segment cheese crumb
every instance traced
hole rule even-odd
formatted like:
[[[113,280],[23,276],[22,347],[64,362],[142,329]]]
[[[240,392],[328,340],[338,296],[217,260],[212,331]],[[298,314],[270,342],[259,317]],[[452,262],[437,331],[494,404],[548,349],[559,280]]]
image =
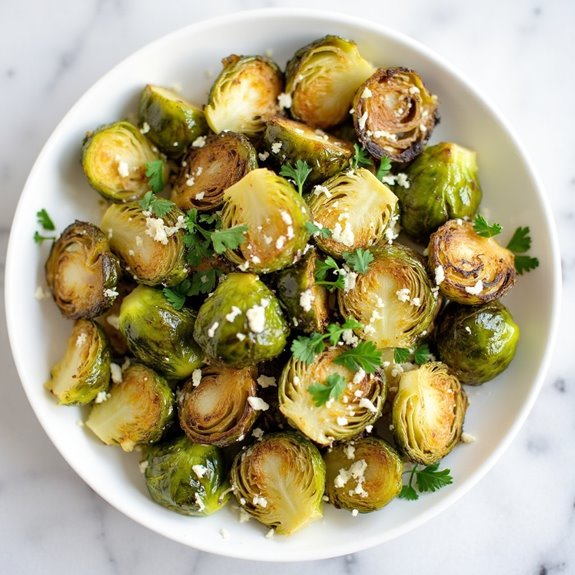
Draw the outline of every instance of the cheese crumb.
[[[42,286],[37,286],[36,290],[35,291],[34,296],[36,300],[40,301],[46,298],[50,297],[50,292],[43,289]]]
[[[259,160],[263,162],[267,160],[269,156],[270,155],[268,151],[263,151],[265,152],[258,153],[258,156]]]
[[[261,439],[263,437],[264,433],[263,429],[262,429],[258,427],[252,430],[252,436],[257,439]]]
[[[311,311],[313,302],[315,298],[311,288],[304,291],[300,294],[299,303],[303,310],[307,312]]]
[[[347,459],[352,460],[355,458],[355,446],[351,442],[347,444],[346,444],[343,449],[345,455],[346,455]]]
[[[257,378],[257,382],[260,387],[264,388],[273,387],[277,387],[276,381],[275,377],[271,376],[267,376],[262,374]]]
[[[467,286],[465,287],[465,291],[471,295],[479,295],[483,290],[483,283],[481,279],[479,279],[474,286]]]
[[[372,413],[376,414],[378,413],[378,409],[376,407],[368,398],[362,397],[359,402],[359,406],[365,408]]]
[[[351,513],[353,517],[357,517],[359,512],[358,511],[357,509],[353,509]]]
[[[252,502],[254,506],[259,506],[263,508],[266,508],[268,503],[266,498],[262,496],[256,495],[253,498]]]
[[[219,322],[214,322],[210,328],[208,330],[208,337],[213,338],[217,329],[219,326]]]
[[[242,333],[237,333],[236,336],[239,341],[244,341],[246,337],[246,335]]]
[[[111,378],[113,382],[117,384],[122,382],[123,380],[122,371],[121,367],[117,364],[113,362],[110,363]]]
[[[359,119],[358,122],[358,126],[361,131],[365,130],[366,125],[368,118],[368,112],[367,109]]]
[[[279,153],[282,147],[282,142],[274,142],[273,144],[272,142],[271,149],[272,153],[277,154]]]
[[[205,146],[206,142],[206,136],[198,136],[192,143],[192,147],[201,148]]]
[[[93,403],[100,404],[106,401],[110,396],[110,394],[105,391],[100,391],[96,396]]]
[[[117,164],[118,162],[117,169],[118,173],[120,176],[124,178],[129,176],[130,171],[129,164],[125,161],[116,156]]]
[[[280,93],[277,98],[280,109],[287,109],[291,108],[292,104],[292,99],[291,94],[287,93]]]
[[[270,539],[274,537],[275,531],[273,528],[266,533],[265,538]]]
[[[461,441],[466,444],[472,443],[476,441],[477,438],[471,434],[464,432],[463,432],[461,436]]]
[[[228,540],[230,537],[229,531],[224,528],[219,529],[219,533],[222,539],[224,540]]]
[[[444,281],[445,277],[444,270],[443,266],[439,265],[435,268],[434,272],[435,276],[435,281],[436,285],[439,285]]]
[[[150,127],[148,123],[146,122],[144,122],[140,130],[140,133],[144,135],[148,133],[150,131]]]
[[[359,368],[354,375],[353,380],[353,384],[358,385],[365,378],[366,374],[365,370],[363,368]]]
[[[106,322],[115,329],[119,330],[120,326],[119,321],[119,316],[117,315],[111,314],[106,317]]]
[[[139,463],[139,469],[142,474],[146,472],[145,471],[148,467],[149,466],[149,462],[146,460],[144,460]]]
[[[267,411],[269,408],[269,404],[268,404],[262,399],[258,397],[250,396],[248,398],[248,402],[251,407],[256,411]]]
[[[104,290],[104,296],[108,298],[116,298],[119,294],[119,292],[114,289],[112,289],[108,288]]]
[[[349,247],[352,247],[354,243],[354,235],[353,230],[348,219],[343,228],[340,222],[336,222],[333,228],[332,233],[332,239]]]
[[[262,299],[259,305],[255,305],[251,308],[246,311],[246,315],[248,322],[249,329],[254,333],[262,333],[265,328],[266,319],[265,314],[265,309],[269,304],[269,300]]]
[[[403,288],[395,292],[396,293],[397,299],[402,302],[409,302],[410,300],[410,289],[408,288]]]
[[[341,426],[345,426],[348,425],[348,420],[346,417],[340,416],[338,416],[336,422],[337,420],[337,424]]]
[[[196,387],[200,385],[202,377],[202,370],[198,368],[199,369],[195,369],[192,373],[192,383],[193,387]]]
[[[230,313],[229,313],[225,316],[227,321],[229,322],[233,322],[239,315],[241,315],[242,311],[239,307],[235,306],[232,306]]]
[[[365,99],[367,99],[371,97],[372,96],[372,92],[367,85],[365,87],[360,97],[360,98]]]

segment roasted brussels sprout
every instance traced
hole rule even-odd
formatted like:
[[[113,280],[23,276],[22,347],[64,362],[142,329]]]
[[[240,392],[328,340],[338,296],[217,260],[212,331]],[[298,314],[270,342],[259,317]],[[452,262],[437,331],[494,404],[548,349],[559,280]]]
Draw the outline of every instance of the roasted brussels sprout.
[[[303,123],[292,120],[282,116],[273,116],[267,123],[264,135],[264,143],[271,162],[275,169],[279,171],[284,164],[295,164],[298,160],[305,161],[312,170],[306,180],[306,187],[322,182],[341,171],[349,167],[354,154],[354,150],[352,144],[328,134],[318,129],[314,129]]]
[[[256,137],[264,131],[266,120],[279,112],[278,97],[283,91],[283,76],[277,65],[271,59],[261,56],[244,56],[232,55],[222,60],[223,68],[211,88],[205,112],[206,119],[211,129],[217,133],[227,130],[244,134],[250,137]]]
[[[497,300],[480,306],[472,306],[450,303],[440,315],[435,335],[436,343],[440,359],[449,366],[450,371],[455,374],[462,383],[477,385],[493,379],[507,368],[514,356],[519,338],[520,331],[507,308]]]
[[[435,275],[435,279],[441,293],[449,299],[463,304],[476,305],[499,299],[515,285],[516,275],[513,253],[499,244],[495,239],[481,236],[475,231],[472,222],[451,219],[431,235],[428,247],[429,267]]]
[[[121,380],[118,376],[102,402],[97,397],[85,424],[105,445],[119,445],[125,452],[131,452],[136,445],[153,443],[159,440],[170,421],[174,412],[174,399],[173,394],[166,380],[157,374],[150,368],[140,364],[130,364],[121,374]]]
[[[132,201],[143,197],[150,188],[149,179],[146,174],[148,163],[161,160],[159,153],[155,152],[151,144],[136,126],[126,121],[121,121],[103,127],[87,135],[83,144],[82,166],[91,186],[105,198],[115,202],[121,202]],[[162,168],[164,172],[164,181],[167,181],[168,167],[165,163]]]
[[[183,430],[192,441],[204,444],[212,444],[223,447],[242,440],[250,430],[257,416],[257,411],[250,405],[249,397],[255,398],[257,391],[255,372],[252,368],[236,369],[224,367],[209,366],[195,372],[185,384],[179,397],[178,410],[180,425]]]
[[[331,445],[334,441],[352,438],[360,433],[380,417],[386,393],[386,385],[381,373],[366,374],[362,369],[355,373],[333,361],[346,350],[347,346],[332,348],[317,355],[313,362],[309,364],[292,357],[283,370],[279,385],[279,401],[280,409],[292,426],[298,429],[315,442],[321,445]],[[325,402],[318,402],[313,393],[314,386],[322,385],[327,386],[335,373],[342,378],[342,388],[339,397],[334,397]]]
[[[241,367],[252,366],[259,362],[273,358],[280,354],[285,346],[289,329],[281,311],[279,302],[271,290],[253,274],[231,273],[221,282],[211,296],[207,298],[200,308],[195,324],[194,338],[210,358],[219,360],[231,367]]]
[[[316,266],[318,255],[315,249],[311,248],[300,262],[293,266],[278,272],[276,283],[278,296],[285,307],[295,327],[305,332],[310,333],[314,331],[322,333],[326,326],[329,316],[329,295],[327,289],[323,286],[316,284],[315,279]]]
[[[392,409],[393,434],[397,443],[405,454],[411,461],[425,465],[430,465],[438,461],[450,452],[459,440],[461,435],[468,401],[459,381],[455,376],[449,373],[446,365],[439,362],[429,362],[415,369],[402,373],[399,382],[399,387],[394,399]]]
[[[408,162],[414,159],[422,150],[439,119],[437,97],[428,91],[418,74],[413,70],[401,67],[379,69],[357,89],[353,103],[353,115],[356,134],[365,149],[376,158],[387,157],[396,162]]]
[[[172,157],[179,157],[185,153],[187,147],[193,143],[197,138],[208,132],[208,127],[202,110],[198,107],[187,101],[174,91],[158,86],[148,84],[141,93],[139,105],[139,122],[143,127],[141,131],[163,152]]]
[[[194,325],[196,314],[188,308],[177,310],[171,305],[161,291],[150,287],[139,285],[122,302],[119,319],[120,330],[126,339],[130,350],[137,359],[169,378],[182,379],[190,376],[202,363],[203,355],[193,338]]]
[[[192,443],[185,435],[184,436],[146,448],[146,458],[143,463],[144,474],[148,490],[153,500],[164,507],[184,515],[195,516],[207,516],[219,510],[227,503],[230,493],[223,456],[217,447]]]
[[[364,327],[356,330],[357,334],[364,339],[374,342],[379,349],[390,347],[413,348],[418,340],[431,330],[439,308],[437,294],[434,290],[421,257],[412,249],[400,244],[382,245],[372,251],[374,258],[366,272],[358,275],[354,287],[346,291],[340,290],[338,296],[339,307],[343,317],[354,317]]]
[[[125,262],[127,269],[139,283],[150,285],[160,284],[170,286],[180,283],[187,275],[185,264],[185,248],[182,231],[185,226],[184,214],[175,207],[167,214],[161,218],[154,217],[151,213],[143,211],[137,201],[125,204],[111,204],[105,212],[101,222],[101,228],[108,236],[111,249]]]
[[[347,116],[357,88],[374,73],[374,67],[361,56],[355,42],[332,35],[328,35],[299,49],[286,65],[286,91],[291,97],[291,112],[293,117],[313,127],[328,129],[341,123]]]
[[[257,155],[254,147],[246,136],[232,132],[226,131],[216,136],[210,136],[202,147],[193,148],[186,157],[179,174],[172,188],[171,200],[180,208],[185,211],[194,208],[200,211],[212,210],[218,208],[223,202],[223,195],[225,190],[238,181],[251,170],[257,168]]]
[[[226,257],[244,271],[248,269],[256,273],[266,273],[279,270],[293,264],[301,255],[310,236],[305,224],[311,219],[307,204],[288,181],[270,170],[261,168],[249,172],[238,182],[224,191],[224,206],[221,218],[223,230],[240,225],[247,225],[246,240],[235,250],[225,252]]]
[[[366,513],[380,509],[386,505],[401,492],[403,465],[396,451],[382,439],[375,437],[362,437],[335,445],[326,452],[324,459],[326,466],[326,493],[330,502],[338,508]]]
[[[331,230],[331,235],[324,237],[320,234],[315,240],[318,246],[324,251],[335,257],[342,257],[344,253],[372,246],[386,236],[386,231],[393,223],[397,202],[397,198],[390,189],[365,168],[359,168],[338,175],[315,188],[308,198],[313,220],[322,226]]]
[[[289,535],[304,527],[313,521],[322,517],[321,507],[325,480],[325,465],[318,449],[308,440],[295,432],[280,432],[265,436],[259,441],[238,454],[232,466],[230,478],[235,496],[242,508],[263,524],[274,529],[277,534]]]
[[[98,324],[91,320],[85,319],[77,319],[74,324],[63,358],[52,367],[50,374],[50,379],[45,385],[46,389],[54,395],[59,403],[64,405],[87,404],[96,398],[98,394],[107,390],[110,382],[110,356],[108,344],[105,334]]]
[[[45,266],[46,280],[56,304],[64,316],[70,319],[85,318],[92,318],[102,314],[112,305],[118,294],[117,286],[120,267],[118,259],[112,254],[106,237],[99,228],[90,223],[77,221],[67,227],[53,244]]]
[[[482,193],[478,177],[478,170],[475,152],[451,142],[443,142],[426,148],[406,169],[409,187],[396,186],[394,190],[399,198],[401,207],[401,228],[413,238],[427,243],[430,234],[450,219],[473,217],[480,204]]]

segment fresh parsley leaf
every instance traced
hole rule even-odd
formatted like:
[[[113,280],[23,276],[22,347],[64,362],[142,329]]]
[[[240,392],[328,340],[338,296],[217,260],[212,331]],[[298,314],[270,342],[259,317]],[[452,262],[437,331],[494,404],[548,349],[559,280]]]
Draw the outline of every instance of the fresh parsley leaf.
[[[386,177],[387,177],[390,171],[392,166],[391,162],[389,158],[385,156],[383,156],[380,161],[380,163],[376,175],[377,179],[381,181]]]
[[[373,261],[374,257],[372,253],[368,250],[366,250],[359,248],[353,252],[348,252],[343,254],[344,259],[349,266],[352,270],[358,273],[364,273],[368,270],[369,264]]]
[[[316,284],[325,286],[329,291],[333,291],[335,289],[343,289],[345,284],[345,279],[337,262],[330,255],[324,260],[317,260],[315,275]],[[329,275],[336,278],[332,280],[327,279]]]
[[[214,250],[217,254],[221,254],[228,250],[236,249],[241,244],[245,241],[245,233],[248,229],[248,226],[244,224],[232,227],[232,228],[217,230],[211,233],[211,239]]]
[[[429,348],[428,344],[424,343],[417,348],[414,353],[414,360],[417,365],[422,365],[426,363],[431,360],[432,355]]]
[[[531,242],[530,231],[529,227],[518,227],[515,231],[511,239],[508,243],[506,247],[511,251],[516,254],[522,254],[527,252],[531,247]]]
[[[146,163],[146,173],[145,173],[152,191],[156,193],[160,193],[163,189],[165,184],[164,179],[164,161],[160,159],[152,161]]]
[[[501,233],[502,229],[501,225],[496,223],[492,224],[489,224],[486,219],[482,216],[478,214],[475,218],[473,224],[473,228],[478,235],[488,238],[493,237]]]
[[[399,496],[401,498],[409,500],[417,500],[419,497],[419,493],[436,491],[452,483],[453,481],[450,470],[446,468],[439,471],[439,462],[421,469],[418,463],[410,470],[403,473],[409,474],[408,484],[403,486]]]
[[[219,270],[211,269],[196,272],[175,286],[163,288],[163,293],[166,298],[175,309],[180,310],[184,305],[187,297],[210,293],[215,288],[220,273]]]
[[[306,162],[298,159],[294,165],[284,164],[279,172],[281,176],[291,179],[297,186],[299,194],[302,195],[303,191],[303,186],[312,170]]]
[[[181,310],[185,303],[187,295],[186,290],[182,288],[183,284],[190,285],[190,280],[186,278],[182,283],[172,287],[164,287],[162,291],[164,295],[173,308],[177,310]]]
[[[334,346],[337,345],[344,331],[351,329],[359,329],[363,327],[362,324],[353,319],[347,319],[343,325],[335,324],[329,324],[327,328],[330,344]]]
[[[48,231],[52,231],[56,230],[55,225],[45,209],[40,209],[36,214],[38,224],[42,227],[43,230]]]
[[[373,342],[369,341],[362,341],[355,347],[349,348],[339,355],[333,362],[344,366],[353,371],[357,371],[361,368],[367,373],[373,373],[381,365],[382,359],[382,353],[377,350]]]
[[[184,243],[187,248],[186,257],[186,261],[190,266],[195,267],[199,265],[202,261],[211,257],[212,256],[211,247],[211,242],[209,239],[205,239],[194,234],[187,233],[183,239]]]
[[[329,228],[325,227],[320,227],[313,222],[308,221],[305,225],[308,232],[313,235],[318,235],[323,238],[327,238],[331,236],[333,232]]]
[[[166,216],[175,206],[175,204],[169,200],[156,196],[153,191],[148,191],[139,202],[139,204],[142,210],[152,212],[153,215],[159,218]]]
[[[332,373],[327,377],[326,382],[322,384],[317,382],[315,382],[308,387],[308,391],[312,397],[316,407],[320,407],[328,402],[330,399],[337,400],[341,397],[346,385],[346,380],[340,373]]]
[[[419,497],[418,493],[416,492],[415,488],[410,485],[403,485],[400,493],[398,496],[399,498],[409,500],[417,500]]]
[[[35,231],[33,238],[35,243],[39,245],[41,245],[44,241],[49,240],[56,240],[56,237],[52,236],[45,236],[41,235],[38,231]]]
[[[539,266],[539,262],[538,258],[524,255],[516,255],[514,263],[517,272],[520,276],[525,272],[531,271]]]
[[[369,167],[373,165],[373,161],[366,150],[357,143],[354,146],[354,156],[351,162],[351,168],[355,169],[362,166]]]
[[[322,352],[325,348],[324,339],[328,336],[315,332],[308,337],[306,336],[300,336],[292,342],[291,349],[293,357],[307,364],[313,363],[316,355]]]
[[[395,348],[394,351],[394,362],[398,364],[404,363],[408,361],[411,352],[409,349],[405,348]]]

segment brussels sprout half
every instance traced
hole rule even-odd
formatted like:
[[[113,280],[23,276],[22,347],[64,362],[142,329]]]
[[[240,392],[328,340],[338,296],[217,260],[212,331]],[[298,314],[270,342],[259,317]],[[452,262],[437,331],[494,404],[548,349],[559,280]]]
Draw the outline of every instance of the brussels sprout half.
[[[271,290],[253,274],[230,273],[200,307],[195,324],[194,333],[195,340],[210,358],[220,361],[231,367],[241,367],[252,366],[259,362],[271,359],[279,355],[284,349],[289,331],[286,321],[282,314],[279,302]]]
[[[261,168],[249,172],[238,182],[224,191],[224,207],[221,217],[223,230],[240,225],[247,225],[246,240],[235,250],[229,250],[225,252],[226,257],[244,271],[248,269],[256,273],[267,273],[287,267],[299,259],[310,236],[305,224],[310,220],[310,213],[307,204],[288,181],[270,170]]]
[[[355,42],[332,35],[328,35],[299,49],[286,65],[286,91],[291,97],[291,113],[294,118],[314,127],[328,129],[341,123],[347,116],[357,89],[376,69],[362,57]]]
[[[244,134],[249,137],[256,137],[264,131],[266,120],[279,112],[278,98],[283,88],[283,76],[277,65],[271,59],[261,56],[244,56],[232,55],[222,60],[223,68],[211,88],[207,104],[204,110],[207,122],[212,130],[217,134],[225,130]]]
[[[394,222],[395,213],[398,200],[391,190],[366,169],[360,168],[336,175],[321,186],[317,186],[307,198],[312,214],[313,220],[331,231],[331,235],[324,237],[320,235],[314,239],[322,250],[335,257],[341,258],[344,253],[371,246],[380,241]]]
[[[227,131],[208,138],[204,146],[197,148],[193,148],[185,158],[178,176],[172,188],[171,199],[180,208],[185,211],[194,208],[200,211],[212,210],[218,208],[223,202],[223,195],[225,190],[243,178],[249,171],[257,168],[257,155],[254,147],[246,136],[232,132]]]
[[[185,435],[147,448],[144,463],[144,474],[148,491],[155,502],[173,511],[190,516],[207,516],[221,509],[227,502],[230,496],[229,486],[226,475],[226,468],[222,454],[217,447],[192,443]]]
[[[336,444],[323,455],[326,466],[326,493],[330,502],[338,508],[366,513],[380,509],[401,493],[403,465],[398,453],[384,440],[376,437],[361,437],[354,440]]]
[[[260,522],[274,529],[277,534],[289,535],[322,517],[321,507],[325,480],[325,465],[318,449],[308,440],[294,432],[280,432],[265,436],[259,441],[238,454],[232,466],[230,478],[235,497],[244,510]]]
[[[481,236],[475,231],[472,223],[460,220],[450,220],[431,235],[428,247],[429,268],[434,272],[440,292],[446,297],[461,304],[476,305],[502,298],[515,284],[516,276],[513,253],[499,244],[495,239]]]
[[[161,160],[161,156],[153,148],[151,144],[136,126],[126,121],[121,121],[103,127],[87,135],[83,143],[82,165],[85,173],[92,187],[106,199],[115,202],[123,202],[141,199],[150,188],[149,179],[146,174],[148,163]],[[168,167],[165,163],[162,168],[164,172],[163,181],[167,181]]]
[[[434,464],[450,452],[460,439],[468,402],[467,397],[457,377],[449,373],[446,365],[440,362],[429,362],[416,369],[402,373],[399,382],[399,387],[394,399],[392,409],[393,435],[400,448],[411,461],[425,465]]]
[[[386,157],[395,162],[408,162],[414,159],[422,150],[439,120],[437,97],[429,92],[416,71],[401,67],[379,69],[357,90],[353,103],[353,115],[356,134],[365,149],[376,158]]]
[[[46,280],[56,304],[64,316],[70,319],[76,319],[81,317],[92,318],[102,314],[111,307],[118,294],[117,285],[120,268],[118,259],[112,254],[106,237],[99,228],[90,223],[77,221],[67,227],[53,244],[45,266]]]
[[[450,371],[456,375],[462,383],[476,385],[493,379],[507,368],[514,357],[520,334],[520,330],[505,306],[496,300],[480,306],[472,306],[450,303],[440,314],[435,336],[438,353],[441,360],[449,366]]]
[[[99,393],[107,391],[110,381],[110,354],[107,340],[105,334],[98,324],[91,320],[85,319],[77,319],[74,324],[63,358],[52,367],[50,374],[50,379],[44,386],[55,396],[59,404],[70,405],[78,404],[82,405],[90,403]]]
[[[120,330],[126,339],[129,349],[138,360],[168,377],[174,379],[182,379],[190,376],[202,363],[203,355],[193,338],[194,323],[196,316],[195,312],[187,308],[176,310],[159,290],[140,284],[122,302],[119,319]]]
[[[86,425],[105,445],[119,445],[125,452],[131,452],[136,445],[158,442],[171,420],[174,412],[174,396],[166,380],[148,367],[140,364],[131,364],[123,371],[121,380],[112,385],[105,401],[94,404],[86,421]]]
[[[352,317],[365,327],[356,330],[357,334],[364,339],[371,341],[380,349],[390,347],[411,348],[415,346],[418,340],[431,330],[439,308],[439,302],[421,257],[409,247],[400,244],[382,245],[372,251],[374,258],[366,272],[358,275],[355,285],[351,290],[339,290],[338,299],[340,311],[344,317]]]

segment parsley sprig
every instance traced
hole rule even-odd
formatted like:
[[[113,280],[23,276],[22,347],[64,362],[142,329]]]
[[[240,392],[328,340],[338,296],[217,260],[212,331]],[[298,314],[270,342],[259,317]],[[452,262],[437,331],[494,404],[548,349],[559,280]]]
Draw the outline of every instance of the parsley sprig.
[[[158,196],[152,191],[148,191],[139,202],[139,205],[142,210],[146,212],[151,212],[155,217],[161,218],[167,215],[175,206],[175,204],[169,200]]]
[[[420,493],[429,492],[434,492],[448,485],[452,484],[453,480],[450,469],[439,469],[439,462],[422,468],[417,464],[410,470],[403,473],[409,475],[408,483],[402,487],[399,497],[408,500],[417,500]]]
[[[376,173],[377,180],[383,181],[384,178],[388,176],[392,166],[391,162],[389,158],[385,156],[383,156],[380,161],[378,169]]]
[[[314,382],[308,387],[308,391],[312,397],[316,407],[320,407],[325,404],[330,400],[338,400],[345,389],[346,381],[342,375],[338,373],[332,373],[327,378],[325,383]]]
[[[344,259],[350,268],[354,271],[358,273],[365,273],[368,269],[369,265],[374,259],[373,254],[368,250],[359,248],[353,252],[347,252],[343,254]]]
[[[483,216],[478,214],[475,218],[473,224],[473,228],[478,235],[488,238],[493,237],[501,233],[502,229],[501,225],[497,223],[490,224]]]
[[[365,149],[356,143],[354,146],[354,156],[351,161],[350,165],[352,169],[355,169],[362,166],[367,167],[371,167],[373,164],[373,160]]]
[[[319,227],[316,223],[308,221],[305,225],[308,232],[312,235],[317,235],[325,239],[331,236],[333,232],[329,228],[325,227]]]
[[[53,221],[47,212],[46,209],[42,208],[36,214],[37,224],[41,227],[43,231],[51,232],[56,230],[55,225]],[[50,236],[44,235],[37,230],[36,230],[33,237],[35,243],[40,244],[47,240],[56,240],[56,236]]]
[[[299,194],[302,195],[305,182],[312,170],[306,162],[298,159],[294,165],[288,164],[281,165],[280,175],[293,181],[297,186]]]
[[[163,294],[172,306],[177,310],[182,309],[186,302],[186,298],[202,294],[208,294],[216,287],[221,271],[214,269],[209,270],[194,272],[190,277],[185,279],[179,284],[175,286],[163,288]]]
[[[348,269],[341,267],[335,259],[331,256],[327,256],[325,260],[318,260],[316,264],[315,279],[317,285],[323,285],[330,291],[337,289],[343,289],[345,285],[345,276],[348,271]],[[373,261],[374,257],[372,253],[368,250],[360,248],[352,252],[347,252],[342,255],[349,269],[357,273],[364,273],[368,270],[369,264]]]
[[[163,159],[151,161],[146,163],[146,171],[145,173],[149,183],[151,189],[155,194],[160,193],[163,189],[165,185],[164,176],[165,168]]]
[[[406,348],[394,348],[394,362],[400,364],[408,361],[413,353],[413,360],[418,365],[423,365],[433,358],[427,343],[423,343],[414,350]]]

